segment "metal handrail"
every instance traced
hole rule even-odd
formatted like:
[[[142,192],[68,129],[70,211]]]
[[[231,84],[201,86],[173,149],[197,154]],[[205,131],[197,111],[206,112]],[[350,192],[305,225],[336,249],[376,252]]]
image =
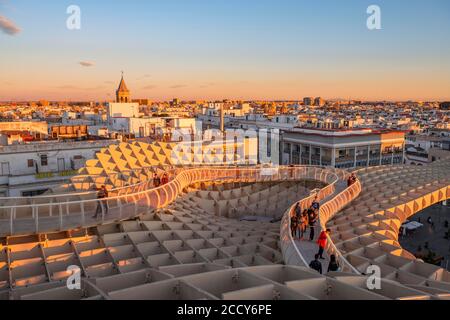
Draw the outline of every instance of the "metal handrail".
[[[82,196],[86,195],[97,194],[98,191],[79,191],[71,192],[56,194],[52,194],[35,196],[19,197],[0,197],[0,201],[3,200],[25,200],[36,201],[42,199],[53,199],[61,197],[71,197]],[[125,189],[135,187],[142,185],[151,183],[151,180],[147,180],[135,184],[114,188],[108,191],[113,193]],[[134,170],[126,171],[126,173],[141,171],[146,169],[151,170],[156,167],[144,167]],[[93,176],[86,175],[82,175],[82,176],[98,178],[111,178],[112,175],[105,176],[99,175],[91,175]],[[167,170],[167,168],[171,170],[176,170],[176,166],[168,166],[166,168],[162,169],[169,173]],[[230,166],[223,165],[225,166],[214,166],[214,168],[230,168]],[[262,165],[257,165],[250,168],[266,168]],[[293,167],[315,167],[319,168],[319,166],[290,166]],[[183,170],[190,168],[188,166],[183,168],[177,168]],[[123,174],[122,172],[118,172],[113,175],[119,175]],[[0,209],[6,207],[0,205]],[[74,179],[78,177],[73,177],[71,181]],[[90,182],[91,184],[95,184],[95,182]],[[244,166],[239,168],[245,168]],[[273,168],[278,168],[276,167],[270,167]]]
[[[361,184],[358,178],[355,183],[345,189],[321,206],[319,216],[322,229],[325,229],[327,222],[345,206],[358,196],[361,191]],[[287,225],[288,238],[291,246],[293,246],[298,258],[304,266],[308,266],[306,261],[301,252],[296,245],[291,233],[291,217],[294,213],[294,210],[297,203],[296,203],[287,210],[283,217],[281,229],[281,235],[283,239],[283,232],[286,232],[286,228],[283,224]],[[346,170],[334,169],[335,174],[339,176],[338,179],[326,187],[320,190],[317,195],[318,200],[320,201],[333,194],[336,190],[336,185],[339,179],[345,181],[349,174]],[[345,267],[354,273],[359,274],[359,271],[351,265],[334,244],[329,236],[326,249],[329,254],[334,254],[338,260],[339,264]],[[302,211],[310,206],[316,195],[312,195],[298,202]],[[292,259],[284,254],[287,250],[282,247],[285,260]],[[289,265],[290,261],[286,261]]]
[[[30,200],[34,201],[42,199],[63,197],[78,196],[93,194],[97,194],[97,191],[75,191],[73,192],[68,192],[56,194],[46,194],[37,196],[17,197],[0,197],[0,201],[19,200]],[[83,177],[89,177],[94,179],[99,178],[107,178],[109,179],[116,176],[148,170],[147,172],[153,172],[155,168],[154,166],[152,167],[144,167],[137,169],[123,172],[119,172],[105,176],[101,175],[82,175],[73,177],[66,182],[71,184],[80,183],[95,184],[95,181],[89,182],[78,182],[77,179]],[[134,184],[123,186],[111,189],[110,191],[119,191],[123,189],[144,184],[151,180],[148,180]],[[167,166],[172,169],[173,169],[173,166]],[[168,170],[166,169],[160,169],[163,170]]]
[[[282,241],[281,249],[286,263],[289,264],[298,264],[298,258],[305,267],[309,266],[307,262],[296,245],[292,235],[291,228],[291,218],[294,213],[295,208],[298,203],[302,211],[310,206],[317,195],[318,201],[322,200],[327,197],[331,194],[335,192],[335,186],[339,179],[338,175],[334,172],[328,169],[322,169],[322,173],[331,173],[334,177],[330,184],[323,188],[316,194],[311,195],[293,204],[286,212],[283,216],[280,228],[280,235],[282,240],[287,237],[288,241]],[[294,257],[294,261],[292,261],[292,256],[288,256],[287,252],[289,248],[293,248],[294,252],[296,253],[296,257]],[[320,179],[321,175],[317,181],[328,182]]]
[[[321,228],[324,230],[326,229],[326,224],[344,207],[356,198],[360,194],[361,190],[361,184],[358,178],[357,178],[355,183],[345,189],[330,200],[321,206],[319,215],[320,217]],[[343,255],[340,251],[335,245],[329,235],[327,235],[327,242],[326,249],[329,254],[334,254],[340,266],[346,267],[348,269],[353,273],[360,274],[360,273]],[[344,202],[339,200],[344,196]]]

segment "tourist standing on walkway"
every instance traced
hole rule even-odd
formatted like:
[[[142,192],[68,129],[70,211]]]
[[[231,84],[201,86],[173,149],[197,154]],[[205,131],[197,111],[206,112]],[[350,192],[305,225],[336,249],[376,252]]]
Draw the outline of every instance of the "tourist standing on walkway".
[[[161,183],[161,181],[157,173],[155,173],[153,177],[153,186],[155,187],[159,187]]]
[[[310,241],[312,241],[314,240],[315,232],[315,224],[317,220],[318,215],[316,213],[314,209],[310,208],[309,210],[308,208],[308,221],[310,228]]]
[[[315,214],[319,214],[320,206],[320,204],[318,200],[318,196],[316,195],[313,202],[312,201],[311,208],[317,213]]]
[[[100,214],[103,210],[105,215],[108,214],[108,204],[106,199],[108,198],[108,192],[105,185],[102,185],[100,189],[98,189],[97,198],[98,199],[97,204],[96,212],[93,218],[97,218],[99,214]]]
[[[294,213],[296,220],[296,225],[298,232],[298,236],[300,239],[301,235],[301,222],[300,224],[301,216],[301,209],[300,204],[301,203],[297,202],[294,209]]]
[[[296,216],[294,213],[291,217],[290,225],[291,229],[291,232],[292,236],[294,239],[295,240],[297,228],[298,227],[297,225],[297,221],[298,221]]]
[[[301,209],[300,204],[301,203],[297,202],[294,208],[294,213],[297,218],[299,217],[301,213]]]
[[[300,231],[300,240],[303,240],[304,238],[304,234],[306,233],[306,229],[308,225],[308,211],[306,208],[302,213],[300,219],[299,225]]]
[[[335,255],[331,255],[330,258],[330,262],[327,271],[328,272],[338,271],[339,269],[339,265],[336,259],[336,257]]]
[[[349,187],[355,183],[356,181],[356,176],[353,172],[349,177],[347,181],[347,186]]]
[[[168,183],[169,181],[168,174],[166,173],[164,173],[161,180],[161,184],[164,185]]]
[[[323,231],[321,232],[317,241],[319,248],[318,254],[320,259],[326,259],[323,257],[323,253],[327,243],[328,237],[328,236],[331,232],[330,228],[325,231]]]
[[[317,259],[319,259],[319,255],[317,254],[316,253],[315,258],[309,265],[309,267],[315,270],[321,274],[322,274],[322,265],[320,261]]]

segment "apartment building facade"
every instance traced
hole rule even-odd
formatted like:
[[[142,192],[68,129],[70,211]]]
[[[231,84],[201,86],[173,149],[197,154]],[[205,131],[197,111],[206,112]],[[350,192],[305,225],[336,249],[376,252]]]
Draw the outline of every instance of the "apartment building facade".
[[[0,197],[25,196],[33,196],[41,194],[53,187],[68,179],[77,172],[77,170],[84,166],[87,160],[94,158],[96,153],[105,147],[120,142],[116,140],[101,140],[97,141],[55,142],[56,141],[4,146],[0,147]]]
[[[332,130],[309,128],[294,128],[292,129],[283,131],[281,136],[282,154],[281,156],[283,164],[305,165],[330,166],[340,168],[352,168],[372,166],[404,164],[405,142],[405,133],[401,131],[368,129],[342,129]]]

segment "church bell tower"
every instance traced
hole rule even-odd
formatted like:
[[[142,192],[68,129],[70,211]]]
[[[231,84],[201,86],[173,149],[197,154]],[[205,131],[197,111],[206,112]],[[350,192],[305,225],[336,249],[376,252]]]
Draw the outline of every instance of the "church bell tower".
[[[127,87],[124,80],[123,73],[122,71],[122,77],[118,88],[116,92],[116,102],[121,103],[131,103],[131,99],[130,92]]]

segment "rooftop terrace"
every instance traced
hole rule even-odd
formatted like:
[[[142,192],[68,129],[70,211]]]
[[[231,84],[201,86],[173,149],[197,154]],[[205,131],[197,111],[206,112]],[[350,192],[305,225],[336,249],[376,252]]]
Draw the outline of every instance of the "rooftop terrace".
[[[398,241],[398,230],[402,222],[417,212],[450,197],[450,160],[444,160],[422,167],[403,166],[370,168],[357,171],[357,182],[347,187],[345,183],[349,173],[343,170],[305,166],[268,168],[263,166],[237,167],[211,167],[177,168],[168,184],[156,188],[147,180],[133,184],[121,195],[111,195],[109,199],[109,214],[102,213],[98,220],[91,217],[98,203],[93,192],[67,194],[61,198],[35,198],[36,203],[22,206],[20,216],[17,205],[1,207],[3,243],[0,258],[0,297],[7,299],[390,299],[450,299],[450,273],[442,268],[424,263],[402,248]],[[336,256],[342,270],[321,275],[308,268],[311,251],[311,242],[293,240],[290,230],[290,217],[297,201],[302,209],[309,207],[316,194],[321,202],[320,229],[330,228],[332,232],[325,251]],[[369,290],[366,285],[366,268],[372,264],[381,268],[382,289]],[[68,290],[66,280],[71,273],[67,268],[72,265],[79,266],[82,277],[82,290]],[[239,221],[243,215],[271,217],[273,221]],[[124,154],[124,161],[136,165],[135,153]],[[100,169],[109,162],[94,161],[90,164]],[[114,173],[111,166],[105,173]]]

